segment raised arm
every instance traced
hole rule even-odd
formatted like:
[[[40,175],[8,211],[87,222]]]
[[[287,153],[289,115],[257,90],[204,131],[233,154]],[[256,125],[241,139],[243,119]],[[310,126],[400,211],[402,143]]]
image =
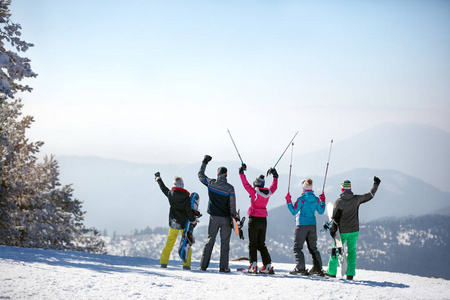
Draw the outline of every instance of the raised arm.
[[[161,190],[165,196],[168,196],[169,190],[165,185],[160,176],[160,172],[156,172],[158,173],[155,173],[155,181],[158,183]]]
[[[201,183],[202,183],[207,186],[209,185],[212,180],[213,179],[208,178],[205,174],[206,167],[209,161],[211,161],[212,157],[208,155],[205,155],[203,160],[202,163],[202,164],[198,173],[198,177]]]
[[[367,202],[374,198],[376,192],[378,188],[381,181],[378,177],[374,176],[374,182],[370,192],[362,195],[358,195],[356,196],[359,203],[360,204]]]

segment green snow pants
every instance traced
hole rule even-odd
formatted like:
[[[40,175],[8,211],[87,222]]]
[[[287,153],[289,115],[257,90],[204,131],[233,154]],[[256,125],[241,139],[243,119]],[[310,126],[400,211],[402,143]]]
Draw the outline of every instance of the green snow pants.
[[[347,242],[347,261],[348,265],[346,275],[355,276],[356,264],[357,257],[356,250],[356,244],[359,236],[359,232],[352,232],[350,233],[341,233],[341,238],[343,246]],[[338,263],[338,257],[334,257],[330,255],[329,263],[328,264],[327,273],[331,275],[336,275],[337,271]]]

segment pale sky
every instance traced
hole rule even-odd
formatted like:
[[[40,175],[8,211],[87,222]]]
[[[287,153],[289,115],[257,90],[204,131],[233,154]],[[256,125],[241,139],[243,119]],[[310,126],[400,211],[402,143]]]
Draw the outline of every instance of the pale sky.
[[[25,105],[24,112],[34,116],[36,121],[28,135],[31,140],[43,140],[45,144],[41,151],[45,154],[66,155],[90,155],[138,162],[191,163],[200,161],[205,153],[219,160],[238,160],[237,156],[227,132],[229,128],[244,160],[252,165],[263,160],[274,164],[295,133],[300,132],[296,142],[309,141],[296,149],[297,153],[306,153],[329,147],[330,139],[342,140],[384,122],[419,122],[450,131],[450,1],[395,1],[147,1],[86,0],[78,1],[41,0],[12,0],[12,20],[22,25],[22,38],[36,45],[23,55],[32,59],[32,69],[39,77],[25,81],[34,88],[33,92],[21,95]]]

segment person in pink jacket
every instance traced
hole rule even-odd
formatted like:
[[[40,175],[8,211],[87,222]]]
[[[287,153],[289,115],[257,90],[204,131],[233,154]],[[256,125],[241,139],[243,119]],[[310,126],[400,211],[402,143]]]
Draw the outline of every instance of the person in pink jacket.
[[[268,171],[274,176],[272,184],[269,189],[264,187],[265,181],[264,175],[258,176],[251,186],[248,182],[244,172],[247,166],[243,163],[239,170],[240,177],[244,187],[249,194],[251,204],[248,210],[249,220],[248,224],[249,246],[249,255],[250,265],[248,271],[250,273],[258,273],[257,262],[257,251],[259,251],[263,262],[263,266],[259,271],[259,273],[273,274],[273,266],[271,266],[271,258],[265,243],[267,224],[267,205],[270,197],[274,194],[277,189],[278,177],[277,171],[273,168]]]

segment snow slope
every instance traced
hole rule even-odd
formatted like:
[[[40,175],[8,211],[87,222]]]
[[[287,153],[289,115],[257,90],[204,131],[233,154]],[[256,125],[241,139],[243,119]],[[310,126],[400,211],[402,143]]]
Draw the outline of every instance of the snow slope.
[[[339,299],[450,299],[450,281],[442,279],[428,278],[397,273],[357,270],[356,281],[351,281],[313,277],[300,277],[288,275],[288,271],[294,268],[293,264],[274,264],[277,276],[251,275],[239,272],[233,272],[229,274],[221,274],[217,272],[218,266],[217,262],[212,262],[207,272],[198,271],[199,261],[193,262],[193,271],[182,270],[180,261],[171,261],[168,269],[160,269],[158,260],[154,259],[44,250],[0,246],[0,299],[214,299]],[[247,267],[247,262],[231,262],[232,270],[241,267]]]

